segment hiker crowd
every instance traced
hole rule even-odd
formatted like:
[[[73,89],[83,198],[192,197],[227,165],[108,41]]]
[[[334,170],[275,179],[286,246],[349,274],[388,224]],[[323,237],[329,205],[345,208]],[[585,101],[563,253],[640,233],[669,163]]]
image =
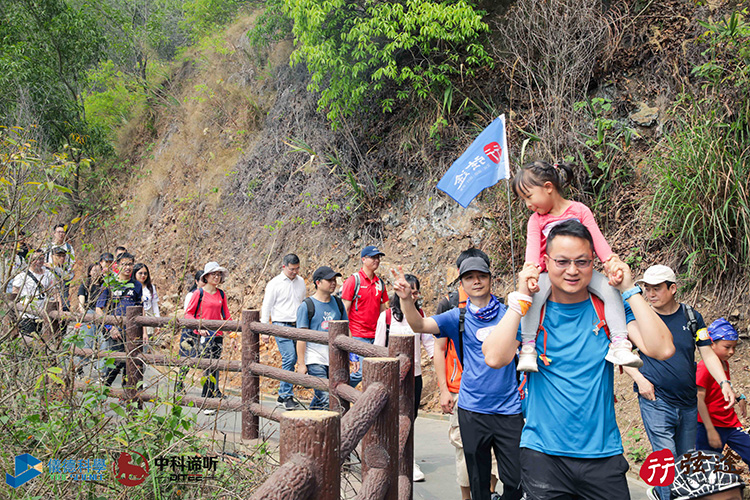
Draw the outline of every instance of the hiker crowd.
[[[727,360],[734,354],[739,335],[723,317],[707,326],[699,312],[677,300],[678,278],[672,269],[662,264],[651,265],[639,280],[607,244],[588,206],[564,198],[564,187],[572,178],[571,166],[537,161],[522,167],[512,181],[512,189],[532,213],[528,225],[526,259],[515,289],[504,299],[492,294],[492,265],[486,253],[474,248],[461,252],[456,261],[458,276],[454,289],[440,301],[435,315],[427,316],[420,306],[420,282],[416,276],[392,268],[391,293],[377,272],[384,253],[371,244],[360,251],[361,269],[338,285],[342,274],[325,265],[312,272],[312,296],[300,274],[300,258],[293,253],[283,256],[280,273],[266,284],[260,322],[326,331],[331,321],[348,320],[351,337],[370,344],[387,345],[391,333],[415,333],[415,417],[421,397],[422,347],[434,362],[443,412],[451,414],[449,439],[456,451],[456,475],[463,499],[630,499],[621,436],[615,419],[614,364],[633,379],[644,426],[654,451],[669,449],[676,465],[695,450],[721,454],[727,444],[750,464],[750,436],[744,431],[734,407],[745,417],[747,399],[733,388]],[[77,310],[122,315],[126,306],[138,304],[158,316],[158,299],[146,265],[138,263],[123,247],[117,257],[104,253],[99,263],[89,265],[85,283],[78,290]],[[52,244],[18,259],[5,259],[4,269],[23,269],[11,279],[12,291],[29,306],[18,328],[25,333],[38,332],[38,307],[48,293],[54,293],[66,308],[75,252],[65,240],[65,226],[57,225]],[[185,299],[185,318],[232,319],[222,285],[228,270],[211,261],[194,275],[195,284]],[[723,498],[741,498],[742,481],[733,476],[714,483],[716,474],[701,482],[682,470],[672,487],[650,488],[649,499],[710,498],[721,490]],[[328,377],[328,347],[275,337],[284,370]],[[180,353],[185,356],[221,357],[223,331],[186,330],[181,333]],[[289,411],[302,408],[291,383],[280,383],[276,405]],[[221,397],[218,371],[206,372],[203,397]],[[100,340],[111,350],[122,350],[122,333],[112,324]],[[350,385],[356,387],[362,379],[360,359],[351,353]],[[310,409],[328,409],[328,393],[315,389]],[[122,367],[117,365],[105,374],[104,383],[111,384]],[[414,481],[426,479],[415,460]],[[603,263],[604,274],[594,270],[595,256]],[[502,482],[502,494],[495,493],[496,482]],[[183,391],[184,370],[177,381]],[[696,346],[702,360],[695,366]]]

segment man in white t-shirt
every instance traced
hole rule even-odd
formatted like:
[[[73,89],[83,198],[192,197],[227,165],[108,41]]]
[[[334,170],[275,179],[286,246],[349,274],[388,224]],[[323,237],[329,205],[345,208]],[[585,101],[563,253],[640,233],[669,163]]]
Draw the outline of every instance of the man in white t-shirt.
[[[15,276],[12,283],[12,290],[17,296],[17,302],[23,306],[19,323],[19,331],[24,334],[41,333],[42,329],[42,316],[46,303],[54,292],[55,286],[55,279],[52,273],[44,267],[45,257],[44,252],[38,250],[29,254],[29,268]]]
[[[260,322],[295,328],[297,310],[304,299],[307,291],[304,279],[299,275],[300,265],[299,257],[294,254],[287,254],[282,261],[282,272],[267,283],[261,311]],[[294,371],[297,360],[295,341],[287,338],[276,337],[276,343],[282,358],[282,369],[290,371]],[[293,384],[281,381],[279,385],[279,391],[277,401],[277,406],[289,410],[302,409],[301,405],[294,399]],[[263,343],[270,341],[269,336],[262,336]]]
[[[317,268],[313,275],[313,281],[316,291],[314,295],[306,299],[298,308],[296,322],[297,327],[328,332],[330,321],[347,319],[346,311],[342,300],[338,297],[332,295],[337,287],[337,278],[343,276],[327,266]],[[328,378],[329,368],[329,350],[327,345],[297,341],[298,371],[322,378]],[[327,410],[329,406],[329,396],[327,392],[316,389],[310,405],[310,410]]]

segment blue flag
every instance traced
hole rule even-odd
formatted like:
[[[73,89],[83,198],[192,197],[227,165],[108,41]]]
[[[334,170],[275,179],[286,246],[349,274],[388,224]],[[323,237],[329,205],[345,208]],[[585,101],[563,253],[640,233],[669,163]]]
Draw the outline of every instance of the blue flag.
[[[464,208],[483,190],[494,185],[501,179],[510,177],[505,121],[505,116],[501,115],[492,122],[474,141],[458,160],[457,159],[439,182],[437,188],[449,195]]]

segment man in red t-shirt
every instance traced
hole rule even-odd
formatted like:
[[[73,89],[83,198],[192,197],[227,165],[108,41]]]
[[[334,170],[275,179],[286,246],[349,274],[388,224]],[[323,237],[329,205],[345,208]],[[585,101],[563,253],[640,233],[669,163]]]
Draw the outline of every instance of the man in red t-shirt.
[[[722,453],[725,445],[727,445],[738,454],[750,466],[750,435],[745,431],[732,405],[727,405],[720,386],[708,372],[703,361],[697,364],[696,376],[698,408],[698,425],[696,443],[696,450],[710,450]],[[713,322],[708,329],[712,342],[712,348],[721,362],[726,378],[724,382],[731,386],[728,359],[734,354],[738,338],[738,334],[731,324],[722,317]],[[739,397],[742,416],[746,418],[746,399],[743,394]]]
[[[374,340],[378,317],[382,311],[386,309],[389,298],[383,282],[374,274],[380,264],[381,257],[385,255],[375,246],[366,246],[361,252],[362,268],[358,273],[349,277],[344,283],[342,290],[342,299],[346,309],[351,334],[353,338],[372,344]],[[350,358],[355,364],[355,372],[350,375],[350,385],[355,388],[362,379],[361,367],[358,356],[350,354]]]

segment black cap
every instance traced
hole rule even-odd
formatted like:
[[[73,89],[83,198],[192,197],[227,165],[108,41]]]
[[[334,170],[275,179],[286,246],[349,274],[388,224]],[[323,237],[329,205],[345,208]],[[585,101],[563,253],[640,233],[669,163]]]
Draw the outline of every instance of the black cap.
[[[459,276],[461,277],[465,274],[472,271],[476,271],[488,274],[491,274],[489,267],[486,261],[480,257],[469,257],[462,262],[459,271]]]
[[[317,268],[313,274],[313,284],[322,279],[329,280],[335,277],[341,277],[342,274],[334,271],[331,267],[326,266],[322,266]]]

